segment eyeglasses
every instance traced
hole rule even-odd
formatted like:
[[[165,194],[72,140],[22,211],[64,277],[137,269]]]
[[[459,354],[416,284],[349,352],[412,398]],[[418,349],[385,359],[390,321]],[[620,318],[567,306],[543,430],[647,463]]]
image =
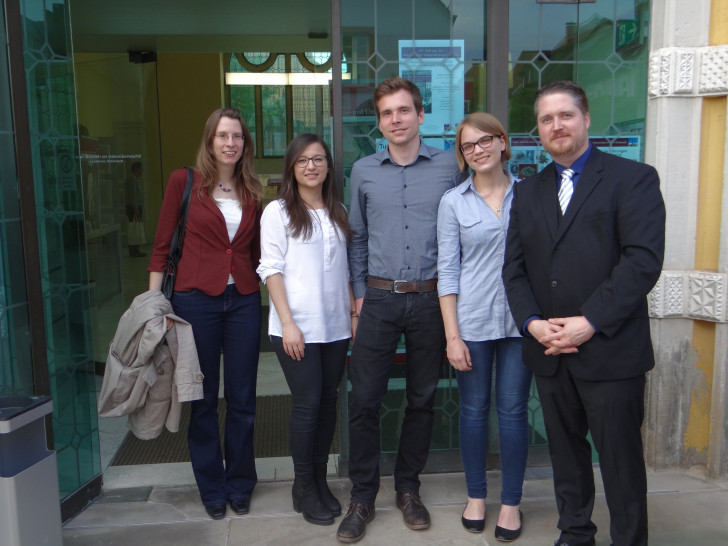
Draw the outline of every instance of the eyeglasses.
[[[215,134],[216,138],[222,142],[227,142],[230,137],[232,137],[233,141],[237,142],[241,142],[245,140],[244,135],[240,133],[235,133],[219,132]]]
[[[494,139],[501,137],[503,135],[485,135],[476,142],[465,142],[461,144],[460,149],[463,154],[468,155],[474,152],[476,143],[483,151],[491,147]]]
[[[312,161],[315,167],[322,167],[327,165],[327,160],[326,156],[320,155],[311,157],[301,156],[294,161],[296,166],[303,169],[307,168],[309,161]]]

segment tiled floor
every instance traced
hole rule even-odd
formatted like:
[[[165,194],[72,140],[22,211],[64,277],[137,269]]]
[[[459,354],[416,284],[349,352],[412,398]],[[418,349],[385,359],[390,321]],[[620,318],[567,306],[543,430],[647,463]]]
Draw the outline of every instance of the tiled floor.
[[[261,481],[254,494],[249,516],[228,516],[220,521],[211,521],[205,514],[194,485],[185,484],[187,476],[182,469],[170,468],[138,467],[133,479],[108,476],[105,496],[65,526],[63,536],[64,546],[136,546],[140,544],[225,546],[238,545],[307,545],[336,544],[335,533],[341,517],[331,526],[308,525],[291,507],[290,481]],[[728,481],[708,481],[685,472],[649,472],[650,544],[661,546],[725,546],[728,542]],[[496,545],[493,535],[498,510],[497,493],[500,489],[499,472],[488,472],[489,487],[495,494],[487,506],[486,531],[479,535],[468,533],[461,528],[460,520],[465,493],[462,473],[423,475],[421,493],[432,515],[432,527],[425,531],[410,531],[403,525],[400,512],[394,507],[392,478],[383,478],[378,499],[376,517],[368,526],[362,545]],[[515,544],[522,546],[550,545],[558,535],[556,511],[548,468],[527,470],[522,509],[524,515],[523,534]],[[605,500],[599,486],[593,519],[598,527],[597,546],[608,546],[611,542],[608,535],[608,517]],[[332,478],[329,485],[342,503],[347,502],[349,483],[347,479]]]

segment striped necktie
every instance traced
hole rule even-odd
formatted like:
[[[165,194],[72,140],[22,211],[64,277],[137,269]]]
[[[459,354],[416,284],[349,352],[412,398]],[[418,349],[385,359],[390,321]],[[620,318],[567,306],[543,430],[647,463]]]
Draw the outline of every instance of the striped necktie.
[[[562,173],[560,186],[558,194],[558,199],[563,216],[567,208],[573,193],[573,183],[572,178],[575,173],[570,169],[565,169]]]

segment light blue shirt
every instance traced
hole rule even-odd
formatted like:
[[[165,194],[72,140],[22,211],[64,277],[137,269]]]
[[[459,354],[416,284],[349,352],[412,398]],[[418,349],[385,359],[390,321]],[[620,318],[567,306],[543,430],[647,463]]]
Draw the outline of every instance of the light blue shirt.
[[[451,294],[457,294],[457,318],[461,339],[468,341],[483,341],[520,336],[507,302],[505,290],[501,275],[512,201],[514,180],[511,174],[506,172],[510,182],[505,195],[500,219],[474,188],[472,175],[464,182],[444,195],[439,205],[437,225],[438,247],[438,293],[440,297]]]
[[[352,168],[350,183],[350,207],[349,222],[352,232],[349,244],[349,262],[354,298],[362,298],[366,291],[365,279],[368,275],[390,280],[419,281],[437,278],[436,224],[438,205],[443,194],[465,178],[459,171],[454,153],[431,147],[421,143],[419,152],[414,161],[407,165],[398,165],[386,150],[358,160]]]

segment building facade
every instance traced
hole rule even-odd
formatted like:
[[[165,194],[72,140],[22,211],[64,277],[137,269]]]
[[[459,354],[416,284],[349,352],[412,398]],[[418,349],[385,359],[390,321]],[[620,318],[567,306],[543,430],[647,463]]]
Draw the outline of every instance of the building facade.
[[[256,168],[272,198],[284,148],[291,137],[305,131],[321,133],[333,147],[336,173],[346,197],[348,173],[353,162],[385,145],[377,130],[371,95],[377,83],[396,74],[412,78],[422,88],[426,112],[422,133],[427,142],[447,149],[452,145],[455,126],[469,112],[487,110],[501,119],[510,132],[514,156],[508,167],[517,176],[527,176],[549,162],[538,141],[532,99],[541,84],[571,78],[585,87],[591,103],[591,136],[598,147],[653,164],[660,174],[668,212],[666,261],[661,279],[649,298],[657,365],[648,377],[645,447],[652,468],[697,467],[710,477],[728,475],[728,435],[725,387],[728,371],[728,198],[726,179],[726,97],[728,93],[728,0],[321,0],[287,3],[284,11],[239,0],[222,0],[214,9],[191,0],[174,3],[134,0],[101,3],[90,0],[1,0],[2,33],[7,45],[0,56],[0,151],[0,393],[51,394],[54,400],[51,443],[58,454],[60,489],[65,520],[100,493],[105,457],[104,423],[96,416],[96,393],[105,353],[119,317],[134,296],[146,288],[146,260],[133,255],[132,245],[149,252],[167,175],[178,166],[192,163],[205,117],[223,104],[241,108],[254,137]],[[443,364],[430,470],[457,467],[457,393],[449,365]],[[531,464],[548,464],[538,399],[532,396]],[[383,430],[396,429],[401,407],[401,370],[395,370],[382,418]],[[346,425],[341,427],[340,470],[347,468]],[[396,437],[383,437],[383,461],[396,449]],[[131,223],[141,222],[146,239],[131,241]],[[138,218],[126,217],[129,201],[143,205]]]

